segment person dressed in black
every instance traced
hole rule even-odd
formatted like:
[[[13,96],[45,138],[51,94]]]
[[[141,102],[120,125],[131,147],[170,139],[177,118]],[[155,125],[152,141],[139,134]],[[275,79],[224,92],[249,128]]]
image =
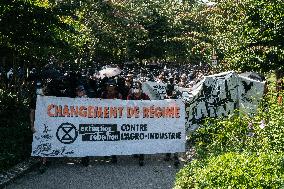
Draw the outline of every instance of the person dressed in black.
[[[76,88],[76,98],[87,98],[86,91],[83,85],[79,84]],[[81,160],[82,165],[87,167],[88,166],[89,166],[90,159],[89,156],[85,156],[87,157],[83,157]]]
[[[128,95],[129,95],[132,85],[132,81],[127,77],[124,82],[123,92],[122,93],[124,101],[125,100],[126,100]]]
[[[106,83],[106,87],[105,91],[102,92],[101,97],[103,99],[121,99],[123,98],[121,94],[119,93],[117,89],[117,85],[115,81],[116,80],[109,79]],[[117,157],[116,155],[112,155],[111,158],[111,162],[113,163],[117,163]]]
[[[132,92],[127,96],[127,100],[150,100],[149,96],[144,93],[143,94],[142,87],[142,83],[140,82],[135,82],[133,83]],[[144,154],[140,154],[138,155],[139,161],[139,165],[142,166],[144,165]],[[137,157],[137,155],[134,155],[134,157]]]
[[[106,87],[105,91],[102,92],[101,98],[104,99],[121,99],[123,98],[121,94],[119,93],[117,89],[117,85],[115,81],[111,79],[110,80],[106,82]]]
[[[48,79],[44,82],[43,82],[39,80],[36,82],[33,81],[32,84],[32,91],[31,96],[32,96],[30,104],[30,115],[29,113],[31,128],[32,133],[33,133],[37,132],[34,125],[35,117],[36,101],[37,95],[46,96],[56,96],[49,91],[51,91],[50,88],[54,87],[52,82],[50,81],[53,81]],[[47,159],[46,157],[42,157],[40,160],[41,164],[40,163],[39,171],[41,174],[45,172],[47,168]]]
[[[166,89],[166,94],[165,99],[177,99],[177,97],[174,90],[174,84],[170,82],[167,86]],[[178,166],[180,164],[178,156],[178,153],[174,153],[173,158],[175,167],[176,166]],[[166,155],[164,159],[165,161],[169,161],[171,158],[171,153],[166,153]]]

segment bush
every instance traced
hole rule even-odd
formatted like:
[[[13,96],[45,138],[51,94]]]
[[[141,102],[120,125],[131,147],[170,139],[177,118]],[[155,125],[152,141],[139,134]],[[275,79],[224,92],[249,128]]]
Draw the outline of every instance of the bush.
[[[237,113],[225,119],[215,119],[213,118],[207,119],[205,123],[199,129],[194,132],[190,134],[189,139],[195,146],[196,152],[196,158],[201,159],[205,158],[209,156],[217,155],[228,152],[239,152],[243,151],[248,132],[247,125],[248,121],[242,117],[240,117]]]
[[[269,153],[250,154],[242,153],[226,153],[219,156],[213,156],[203,161],[195,160],[180,171],[177,175],[175,186],[175,189],[202,188],[206,188],[210,189],[215,188],[222,188],[226,189],[231,188],[233,189],[238,188],[277,188],[284,187],[284,163],[283,154]]]
[[[284,108],[283,104],[278,104],[277,99],[277,95],[273,93],[269,93],[260,105],[257,114],[252,118],[241,112],[236,112],[232,115],[226,118],[208,118],[201,127],[189,135],[189,139],[195,146],[197,152],[196,157],[202,159],[208,156],[218,155],[229,152],[263,152],[267,151],[282,152],[284,151]]]
[[[0,147],[1,145],[0,152],[0,171],[7,169],[12,166],[26,158],[30,156],[31,148],[32,134],[29,127],[30,126],[29,115],[29,110],[28,106],[23,99],[19,99],[17,95],[6,91],[0,90]]]
[[[277,98],[278,94],[270,94],[264,99],[265,101],[260,107],[257,116],[255,117],[255,121],[259,123],[261,120],[265,120],[265,127],[262,129],[258,129],[257,131],[258,139],[257,143],[262,144],[265,148],[262,150],[266,151],[271,152],[269,151],[283,152],[284,150],[284,144],[283,146],[284,140],[284,106],[283,104],[279,104]],[[284,93],[280,94],[280,95],[284,96]]]
[[[232,115],[226,118],[213,118],[207,119],[199,129],[189,135],[190,142],[193,144],[196,152],[195,160],[179,172],[176,179],[176,188],[275,188],[284,187],[283,163],[284,147],[284,105],[277,100],[278,95],[284,96],[283,94],[268,93],[260,105],[257,113],[253,118],[241,112],[236,112]]]

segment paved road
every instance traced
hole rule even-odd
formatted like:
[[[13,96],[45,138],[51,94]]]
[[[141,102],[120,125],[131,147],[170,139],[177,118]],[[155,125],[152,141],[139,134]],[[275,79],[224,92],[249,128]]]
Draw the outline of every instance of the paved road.
[[[146,155],[145,160],[145,166],[141,167],[138,164],[138,159],[136,159],[131,156],[118,156],[118,164],[112,164],[103,158],[91,158],[91,166],[87,167],[83,167],[79,162],[80,159],[76,158],[70,159],[56,159],[52,160],[47,170],[44,174],[40,174],[38,170],[34,170],[23,177],[18,179],[14,182],[6,187],[5,189],[82,189],[80,188],[89,189],[173,189],[175,176],[179,169],[174,167],[172,161],[167,162],[163,161],[163,155]]]

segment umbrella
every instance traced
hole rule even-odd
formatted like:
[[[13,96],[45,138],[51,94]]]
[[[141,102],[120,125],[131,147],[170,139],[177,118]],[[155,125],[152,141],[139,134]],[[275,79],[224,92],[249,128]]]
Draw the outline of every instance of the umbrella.
[[[112,67],[109,67],[105,68],[99,71],[99,76],[100,78],[109,77],[113,77],[120,74],[121,73],[121,69],[117,68],[118,67],[114,68]]]

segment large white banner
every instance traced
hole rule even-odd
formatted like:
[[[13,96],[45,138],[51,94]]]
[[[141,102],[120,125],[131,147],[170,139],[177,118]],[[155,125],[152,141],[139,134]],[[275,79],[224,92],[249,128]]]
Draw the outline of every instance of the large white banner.
[[[191,92],[193,96],[185,102],[186,110],[186,130],[188,133],[195,130],[202,124],[203,120],[207,117],[225,117],[232,113],[237,109],[246,114],[252,116],[257,110],[258,105],[261,100],[263,95],[265,82],[262,82],[245,77],[241,76],[234,72],[224,72],[218,74],[207,76],[198,84],[195,87]]]
[[[181,100],[140,100],[130,100],[132,101],[102,99],[54,97],[38,96],[37,101],[35,119],[35,126],[36,132],[34,133],[32,147],[32,156],[51,157],[66,157],[100,156],[117,155],[145,154],[185,152],[185,106]]]

